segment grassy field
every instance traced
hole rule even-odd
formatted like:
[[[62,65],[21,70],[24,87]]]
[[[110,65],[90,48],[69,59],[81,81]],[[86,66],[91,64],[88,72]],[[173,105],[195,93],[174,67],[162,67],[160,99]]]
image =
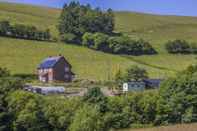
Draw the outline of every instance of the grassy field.
[[[115,73],[120,69],[124,70],[130,66],[138,63],[127,59],[127,58],[120,56],[112,55],[100,52],[95,51],[85,48],[79,46],[67,45],[60,43],[55,43],[43,42],[23,40],[13,39],[0,37],[0,54],[1,58],[0,65],[2,67],[6,67],[16,74],[24,73],[25,74],[29,74],[36,73],[36,68],[41,61],[46,57],[54,55],[62,54],[70,61],[73,66],[74,71],[79,78],[86,78],[94,80],[105,80],[112,79]],[[156,77],[163,73],[163,71],[143,64],[138,65],[148,69],[152,77]],[[154,72],[159,72],[157,73]]]
[[[196,131],[197,129],[197,124],[182,124],[180,125],[169,126],[165,127],[166,126],[162,127],[154,128],[140,129],[133,129],[119,130],[122,131]]]
[[[195,17],[164,16],[136,13],[132,12],[116,12],[115,14],[116,24],[115,31],[124,33],[135,39],[142,38],[148,40],[155,47],[159,54],[152,56],[124,56],[112,55],[87,49],[85,48],[71,45],[67,45],[60,43],[53,43],[33,41],[19,40],[7,38],[0,38],[0,56],[1,58],[0,65],[8,68],[14,73],[19,73],[32,74],[36,72],[36,67],[42,59],[50,55],[62,54],[72,63],[74,70],[79,78],[84,78],[100,80],[107,80],[112,79],[115,73],[120,69],[124,70],[130,66],[136,64],[147,69],[151,77],[155,77],[164,78],[168,76],[173,76],[177,71],[181,71],[191,64],[196,63],[196,55],[171,55],[166,52],[164,48],[164,43],[169,40],[176,39],[185,39],[197,43],[197,18]],[[48,28],[52,31],[53,37],[57,37],[58,33],[56,29],[60,12],[60,10],[56,9],[16,4],[0,3],[0,20],[8,20],[14,23],[22,23],[30,25],[34,25],[40,28],[44,29]]]

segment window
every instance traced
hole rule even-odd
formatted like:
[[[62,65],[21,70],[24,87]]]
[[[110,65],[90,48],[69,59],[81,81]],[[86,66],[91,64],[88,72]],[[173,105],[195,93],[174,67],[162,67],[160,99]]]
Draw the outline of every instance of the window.
[[[69,70],[69,67],[65,67],[65,72],[69,72],[70,68]]]
[[[64,77],[67,79],[70,77],[67,73]]]

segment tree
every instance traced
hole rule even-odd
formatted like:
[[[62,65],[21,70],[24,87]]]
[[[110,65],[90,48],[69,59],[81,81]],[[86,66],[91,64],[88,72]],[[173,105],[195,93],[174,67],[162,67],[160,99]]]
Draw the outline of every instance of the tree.
[[[6,36],[7,34],[8,36],[8,33],[10,30],[11,29],[9,21],[1,21],[0,24],[0,35]]]
[[[169,79],[164,82],[160,88],[159,92],[159,96],[157,110],[157,116],[156,123],[159,124],[178,123],[192,122],[197,121],[197,110],[194,108],[197,107],[197,95],[196,97],[197,91],[197,72],[189,72],[185,71],[181,73],[180,73],[174,78]]]
[[[0,66],[0,79],[2,77],[6,77],[10,76],[10,72],[5,68],[1,68]]]
[[[109,49],[107,41],[108,40],[108,36],[104,34],[100,33],[95,33],[94,36],[94,49],[99,50],[101,50],[107,52]]]
[[[6,77],[1,77],[0,80],[0,130],[3,131],[11,130],[11,125],[13,117],[12,113],[8,112],[8,103],[6,99],[8,95],[9,94],[14,91],[18,89],[21,89],[23,84],[21,80],[17,78],[7,77],[7,74]]]
[[[28,131],[26,130],[33,131],[47,131],[49,127],[48,127],[47,123],[44,118],[44,114],[41,109],[41,103],[40,105],[41,100],[39,99],[32,99],[28,101],[27,102],[21,112],[17,112],[16,120],[14,122],[13,126],[15,131]]]
[[[102,112],[106,112],[107,110],[107,99],[104,95],[99,87],[95,87],[88,89],[88,92],[84,95],[83,100],[87,102],[92,104],[96,104],[98,107],[101,113]]]
[[[104,126],[102,120],[101,114],[100,114],[98,109],[96,107],[87,105],[84,105],[83,107],[79,109],[76,113],[73,121],[71,125],[70,126],[70,131],[105,131]]]
[[[169,53],[191,53],[191,49],[190,46],[187,41],[183,40],[176,40],[172,41],[169,41],[165,44],[166,48]]]
[[[78,108],[82,106],[82,104],[81,100],[77,98],[63,99],[59,98],[61,99],[51,97],[51,98],[46,99],[42,105],[43,107],[44,116],[46,121],[48,121],[49,127],[50,125],[51,130],[63,131],[68,130],[69,127],[72,122],[73,119],[75,114],[76,110],[78,110]]]
[[[82,38],[82,45],[85,46],[90,47],[88,48],[93,48],[94,44],[95,44],[94,41],[94,35],[91,33],[85,33]]]
[[[45,31],[38,30],[36,27],[32,26],[31,26],[20,24],[11,25],[9,22],[10,21],[1,21],[0,24],[0,35],[5,36],[11,37],[24,39],[37,40],[50,40],[51,36],[50,34],[50,30],[48,29]]]
[[[123,79],[125,79],[124,76],[124,74],[120,71],[122,70],[118,70],[118,71],[115,75],[115,81],[118,86],[119,90],[121,88],[122,90],[122,84],[123,84],[125,80]]]
[[[114,26],[113,10],[109,10],[106,12],[102,12],[100,9],[96,8],[97,9],[92,9],[90,5],[80,5],[80,3],[78,2],[71,2],[69,5],[65,4],[61,13],[59,23],[58,28],[60,35],[65,35],[63,34],[69,33],[73,34],[79,37],[80,38],[82,37],[84,33],[88,32],[90,33],[94,33],[98,32],[110,34],[112,33]]]
[[[126,76],[125,76],[128,81],[134,81],[132,80],[138,81],[148,78],[148,74],[146,70],[137,66],[133,66],[127,69],[127,73]]]

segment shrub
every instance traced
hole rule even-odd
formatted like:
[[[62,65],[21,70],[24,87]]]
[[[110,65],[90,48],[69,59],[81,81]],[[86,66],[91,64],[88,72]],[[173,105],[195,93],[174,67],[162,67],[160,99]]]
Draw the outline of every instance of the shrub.
[[[94,38],[92,33],[85,33],[82,38],[82,45],[90,48],[93,48],[94,44]]]
[[[1,21],[0,24],[0,35],[3,36],[18,38],[25,39],[34,40],[49,41],[51,38],[50,30],[49,29],[42,31],[44,30],[38,30],[36,27],[32,26],[31,26],[20,24],[11,25],[9,21]]]
[[[106,130],[102,128],[104,127],[101,115],[99,112],[99,111],[96,107],[87,105],[84,105],[83,107],[79,109],[76,113],[73,121],[71,125],[70,126],[70,131],[104,131]]]
[[[86,46],[93,49],[102,51],[110,53],[119,54],[136,55],[150,54],[155,54],[157,53],[151,45],[147,42],[141,39],[136,41],[135,40],[131,40],[130,38],[125,36],[111,37],[105,34],[99,33],[91,34],[93,33],[85,33],[82,38],[82,45]]]
[[[88,92],[84,95],[83,100],[91,104],[95,104],[98,108],[100,112],[106,112],[107,110],[107,99],[104,95],[99,87],[95,87],[88,89]]]
[[[67,33],[62,35],[61,36],[61,41],[72,43],[73,43],[77,42],[76,38],[77,39],[76,37],[77,36],[71,33]]]
[[[172,41],[168,41],[165,46],[166,46],[167,51],[170,53],[191,53],[190,46],[188,42],[184,40],[176,40]]]
[[[10,76],[10,72],[5,68],[1,68],[0,66],[0,79],[2,77],[6,77]]]

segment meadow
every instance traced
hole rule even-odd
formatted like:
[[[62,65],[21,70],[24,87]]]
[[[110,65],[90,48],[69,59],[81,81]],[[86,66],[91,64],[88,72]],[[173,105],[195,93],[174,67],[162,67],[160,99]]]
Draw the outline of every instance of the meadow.
[[[165,78],[171,76],[184,69],[188,66],[196,63],[196,55],[172,55],[167,53],[163,44],[169,40],[178,39],[183,39],[197,43],[197,22],[197,17],[164,16],[155,15],[132,12],[116,12],[115,15],[116,24],[115,29],[116,32],[121,32],[130,36],[131,38],[136,39],[142,38],[150,42],[158,52],[158,55],[130,56],[124,56],[107,54],[105,53],[87,49],[83,47],[65,44],[58,42],[54,43],[50,42],[43,42],[23,40],[0,37],[0,58],[1,56],[0,66],[7,67],[13,74],[35,74],[37,65],[41,62],[41,60],[48,56],[62,54],[70,61],[73,66],[73,71],[77,74],[78,78],[97,80],[112,80],[115,74],[119,69],[123,71],[131,65],[138,65],[147,69],[151,78]],[[58,18],[60,14],[60,10],[51,8],[40,7],[18,4],[0,3],[0,20],[8,20],[12,23],[21,23],[29,25],[33,25],[39,28],[45,29],[48,28],[51,30],[53,37],[58,38],[58,33],[56,27],[58,23]]]
[[[1,58],[0,65],[1,67],[5,67],[11,70],[12,73],[17,74],[36,74],[36,70],[39,63],[45,58],[51,56],[60,54],[65,56],[71,64],[75,73],[76,73],[78,78],[82,79],[99,80],[112,80],[114,75],[118,72],[119,69],[125,70],[127,68],[131,65],[135,65],[137,64],[142,67],[147,69],[152,76],[153,77],[157,77],[154,72],[158,72],[157,76],[158,75],[163,72],[158,69],[151,67],[129,60],[125,57],[108,54],[96,51],[91,50],[84,47],[70,45],[61,43],[43,42],[24,40],[6,38],[0,37],[0,54]]]

